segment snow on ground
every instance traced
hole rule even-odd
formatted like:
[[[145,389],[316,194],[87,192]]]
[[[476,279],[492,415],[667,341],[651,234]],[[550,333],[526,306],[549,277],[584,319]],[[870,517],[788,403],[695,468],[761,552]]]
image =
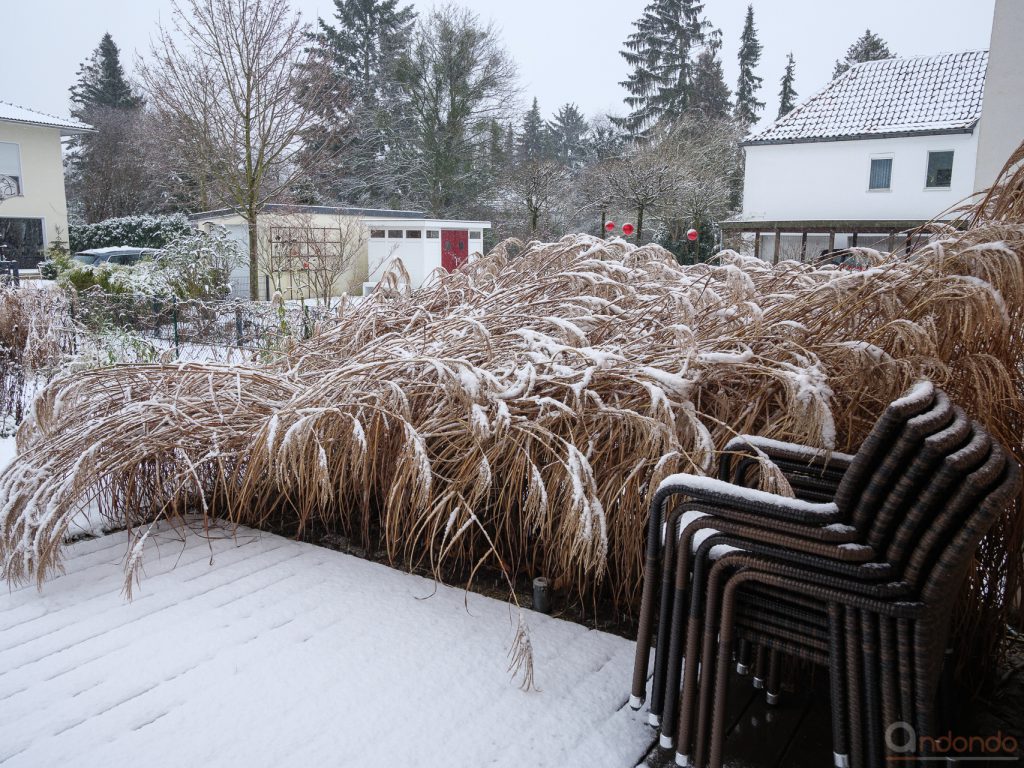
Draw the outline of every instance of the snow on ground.
[[[641,759],[652,738],[642,716],[627,707],[634,645],[630,641],[527,611],[535,657],[537,691],[523,692],[509,679],[507,654],[515,629],[508,605],[343,554],[242,528],[233,539],[222,533],[208,541],[167,530],[149,539],[144,576],[130,604],[120,593],[126,533],[76,543],[67,551],[67,573],[46,584],[41,594],[32,585],[0,595],[0,760],[6,768],[47,765],[246,766],[573,766],[629,768]]]
[[[15,444],[15,438],[12,436],[8,437],[0,437],[0,470],[3,470],[14,459],[16,451]]]

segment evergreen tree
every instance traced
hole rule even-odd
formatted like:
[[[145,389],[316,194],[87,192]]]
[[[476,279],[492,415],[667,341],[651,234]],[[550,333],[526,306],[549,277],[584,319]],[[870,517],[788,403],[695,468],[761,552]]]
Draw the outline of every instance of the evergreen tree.
[[[705,5],[697,0],[653,0],[634,24],[636,31],[627,38],[620,53],[632,69],[628,79],[620,83],[629,93],[625,101],[631,112],[626,118],[618,119],[619,124],[631,135],[640,135],[656,122],[676,119],[686,111],[693,94],[694,51],[703,43],[710,24],[700,16]]]
[[[388,79],[395,62],[404,50],[409,34],[416,19],[415,11],[410,7],[398,8],[398,0],[334,0],[336,27],[319,18],[317,31],[313,36],[313,52],[331,62],[338,77],[344,81],[355,98],[364,103],[375,103],[380,97],[382,88]]]
[[[755,74],[755,70],[760,60],[762,49],[757,37],[752,4],[748,6],[738,56],[740,70],[736,92],[735,117],[745,131],[757,121],[759,112],[764,108],[765,104],[756,98],[763,79]]]
[[[797,94],[794,89],[795,69],[795,61],[791,51],[788,55],[787,64],[785,68],[784,74],[780,82],[780,93],[779,91],[780,103],[777,118],[778,119],[789,113],[795,107]]]
[[[548,154],[549,143],[547,133],[547,128],[541,114],[538,99],[534,97],[530,110],[525,113],[517,143],[517,154],[520,160],[540,160]]]
[[[870,61],[881,60],[895,57],[895,53],[891,52],[883,39],[869,29],[849,47],[844,58],[836,61],[835,68],[832,76],[834,80],[856,64]]]
[[[119,50],[109,33],[105,33],[97,47],[88,59],[80,65],[77,75],[77,82],[70,89],[72,108],[72,115],[84,120],[90,107],[105,107],[119,109],[133,109],[141,106],[143,101],[127,81],[120,61]]]
[[[575,104],[567,103],[560,108],[553,120],[549,122],[547,128],[553,153],[561,162],[571,166],[578,166],[584,162],[588,153],[590,127],[586,119]]]
[[[142,158],[146,145],[142,134],[143,100],[127,80],[120,61],[119,50],[109,33],[105,33],[97,47],[79,67],[75,84],[70,89],[71,113],[77,118],[93,126],[96,132],[74,136],[69,141],[66,167],[69,202],[73,212],[90,223],[104,219],[147,212],[158,204],[155,186],[149,177],[147,164]]]
[[[693,93],[690,105],[691,109],[698,110],[708,119],[728,118],[731,107],[731,93],[725,82],[722,64],[718,54],[721,47],[721,33],[716,29],[708,38],[708,42],[698,56],[694,66],[693,81]]]
[[[330,73],[330,97],[318,102],[318,127],[307,132],[304,138],[308,151],[321,158],[313,185],[320,198],[309,202],[347,202],[359,204],[387,204],[400,195],[399,184],[388,172],[390,166],[384,161],[391,150],[388,137],[397,130],[395,123],[401,120],[401,96],[395,88],[393,74],[398,61],[405,51],[417,15],[411,7],[398,8],[398,0],[335,0],[334,25],[319,17],[310,50],[315,67],[326,66]]]

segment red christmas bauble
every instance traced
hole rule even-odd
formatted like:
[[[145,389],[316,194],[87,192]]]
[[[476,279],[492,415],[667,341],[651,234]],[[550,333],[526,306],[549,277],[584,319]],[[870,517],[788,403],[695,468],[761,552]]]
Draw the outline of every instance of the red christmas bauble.
[[[625,235],[628,236],[632,235],[634,233],[635,229],[633,225],[629,223],[622,225],[622,230]]]
[[[687,231],[687,237],[689,241],[696,241],[698,237],[698,231],[692,228]]]
[[[614,231],[615,227],[616,227],[615,222],[611,221],[609,221],[605,223],[604,227],[606,231],[610,232]]]

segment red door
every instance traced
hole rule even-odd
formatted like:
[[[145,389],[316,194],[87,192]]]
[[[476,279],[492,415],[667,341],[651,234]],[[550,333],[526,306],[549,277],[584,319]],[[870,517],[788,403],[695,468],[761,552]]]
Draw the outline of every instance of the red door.
[[[442,267],[447,271],[452,272],[468,260],[468,230],[441,230],[441,257]]]

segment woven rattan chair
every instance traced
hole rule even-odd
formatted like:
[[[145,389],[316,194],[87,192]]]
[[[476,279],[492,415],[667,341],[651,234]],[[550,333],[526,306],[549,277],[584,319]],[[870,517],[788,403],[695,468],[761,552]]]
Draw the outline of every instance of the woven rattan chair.
[[[742,591],[730,607],[732,625],[743,640],[829,666],[832,672],[834,734],[837,756],[843,757],[847,740],[854,746],[855,765],[861,764],[860,754],[866,754],[870,765],[880,764],[880,723],[892,723],[897,713],[927,735],[931,729],[930,712],[942,657],[932,646],[911,645],[909,628],[891,620],[896,614],[860,613],[832,604],[816,606],[791,594],[769,600],[761,587],[745,607]],[[893,567],[906,563],[903,582],[874,583],[780,558],[761,547],[761,553],[750,552],[760,544],[749,539],[714,534],[703,542],[694,558],[714,562],[708,580],[700,704],[693,751],[697,764],[703,763],[703,737],[717,723],[708,715],[710,696],[723,694],[706,682],[717,661],[710,656],[716,635],[719,639],[716,678],[725,673],[721,627],[717,627],[720,581],[729,574],[751,567],[743,558],[754,558],[760,563],[771,563],[777,574],[809,583],[843,589],[858,598],[897,605],[932,594],[928,612],[933,641],[944,651],[950,601],[938,602],[932,563],[945,562],[949,570],[949,541],[962,552],[964,531],[974,531],[980,524],[971,517],[983,500],[987,506],[1004,502],[1018,481],[999,446],[985,451],[987,437],[976,427],[974,438],[961,450],[948,457],[935,482],[905,516],[899,530],[917,527],[917,546],[901,549],[896,538],[888,550]],[[680,762],[685,762],[690,736],[686,710],[680,720]],[[949,499],[950,485],[987,453],[988,457]],[[949,442],[954,427],[938,433],[933,443]],[[684,686],[684,710],[691,709],[692,686]],[[834,724],[844,722],[849,713],[849,736]],[[725,552],[719,558],[709,557],[708,548]],[[997,486],[996,501],[984,499]],[[913,696],[913,714],[908,700]]]
[[[845,532],[840,528],[828,529],[828,525],[841,525],[849,520],[854,496],[839,486],[857,487],[879,467],[906,421],[932,407],[936,391],[930,382],[917,383],[902,397],[890,404],[854,457],[842,455],[833,459],[800,445],[752,437],[740,437],[730,442],[730,453],[726,453],[721,469],[722,476],[729,477],[736,473],[729,458],[734,454],[740,457],[760,454],[774,460],[796,487],[801,487],[802,478],[817,475],[837,482],[836,502],[823,504],[764,495],[753,497],[735,492],[735,487],[726,481],[711,486],[712,503],[728,503],[733,510],[753,523],[769,525],[798,534],[805,523],[822,529],[823,541],[842,541]],[[658,647],[667,648],[674,595],[672,590],[676,536],[665,537],[665,531],[675,530],[684,508],[678,505],[667,515],[672,498],[680,492],[671,483],[660,488],[651,504],[647,524],[647,545],[633,681],[630,703],[637,710],[644,702],[655,606],[658,602]],[[656,657],[650,704],[652,724],[659,724],[664,697],[664,678],[668,659]],[[664,580],[661,598],[657,599],[659,583]]]

